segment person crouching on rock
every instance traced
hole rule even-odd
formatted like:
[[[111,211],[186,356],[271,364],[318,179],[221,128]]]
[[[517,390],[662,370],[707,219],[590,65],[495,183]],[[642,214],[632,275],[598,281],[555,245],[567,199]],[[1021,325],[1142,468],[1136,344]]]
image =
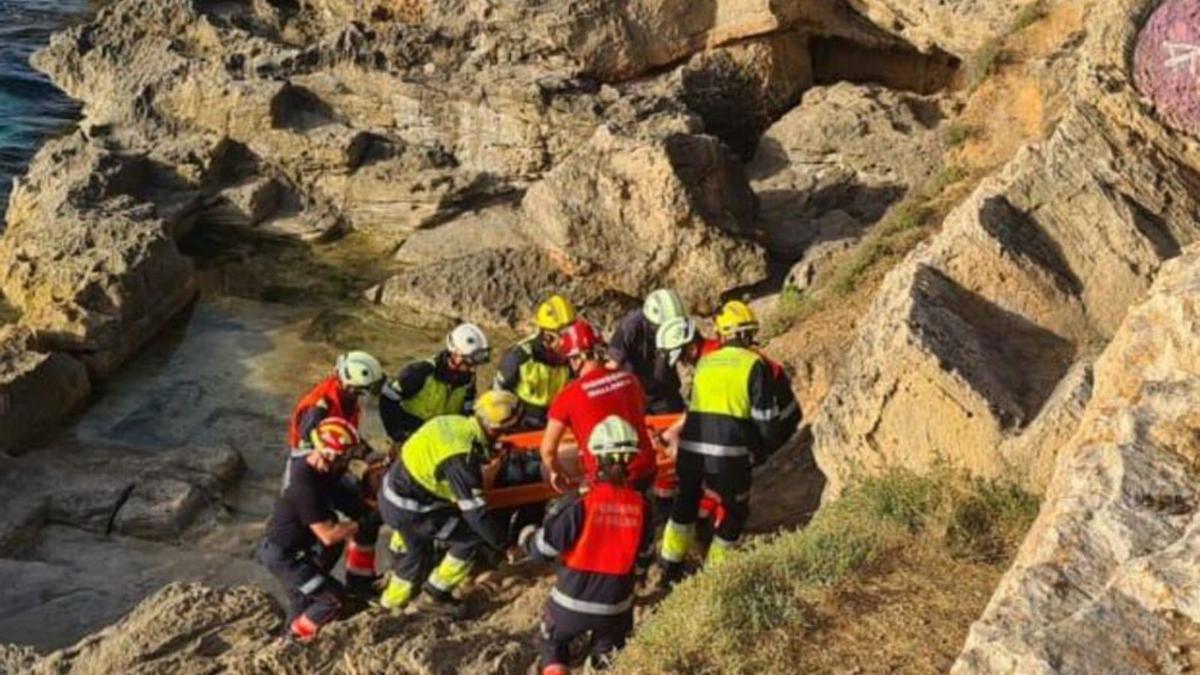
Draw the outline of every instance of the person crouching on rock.
[[[316,448],[315,431],[324,420],[335,418],[346,421],[358,433],[362,413],[371,394],[380,392],[385,376],[382,366],[373,355],[360,351],[351,351],[338,356],[333,373],[319,383],[298,402],[290,418],[289,433],[290,458],[303,457]],[[376,576],[375,550],[381,524],[377,513],[369,510],[364,515],[355,539],[348,544],[347,573],[349,590],[359,598],[373,593]],[[353,484],[351,477],[346,476],[349,483]]]
[[[338,617],[345,599],[345,588],[329,574],[338,561],[345,545],[360,530],[357,522],[338,522],[338,512],[352,519],[360,518],[365,511],[360,492],[342,480],[352,455],[360,448],[358,433],[349,421],[336,417],[323,420],[313,432],[317,445],[310,452],[289,458],[283,489],[267,524],[265,536],[258,549],[258,559],[286,588],[290,600],[286,628],[289,637],[303,641],[314,639],[320,628]]]
[[[395,610],[406,606],[422,589],[437,606],[453,608],[459,603],[452,593],[468,577],[475,560],[485,546],[501,552],[507,545],[507,531],[502,522],[486,510],[482,466],[492,459],[492,450],[498,437],[515,426],[522,415],[518,397],[505,391],[488,391],[477,400],[473,417],[448,415],[433,418],[406,441],[380,487],[378,502],[383,521],[400,535],[407,548],[394,560],[392,574],[379,602],[384,608]],[[437,556],[439,544],[449,549],[439,563]]]
[[[502,358],[495,378],[494,389],[509,391],[517,395],[523,405],[524,413],[519,425],[519,430],[536,430],[546,427],[546,415],[551,402],[570,380],[571,371],[560,351],[561,334],[576,321],[576,308],[565,298],[559,295],[552,295],[537,308],[534,319],[536,333],[513,346]]]
[[[613,414],[593,429],[586,445],[598,466],[593,482],[555,511],[541,528],[529,527],[521,532],[520,547],[532,558],[542,560],[561,559],[556,582],[546,608],[541,631],[541,663],[543,675],[561,675],[569,672],[570,644],[580,635],[591,634],[591,668],[602,669],[608,666],[616,651],[623,647],[633,627],[633,602],[637,575],[648,565],[653,554],[653,529],[649,524],[648,505],[643,494],[628,482],[629,463],[640,453],[639,433],[622,418]]]
[[[476,395],[476,369],[490,361],[491,351],[487,338],[479,327],[470,323],[463,323],[452,330],[446,337],[446,348],[434,357],[406,365],[396,377],[383,385],[379,408],[380,418],[394,447],[398,447],[427,421],[439,415],[468,415],[472,412]]]

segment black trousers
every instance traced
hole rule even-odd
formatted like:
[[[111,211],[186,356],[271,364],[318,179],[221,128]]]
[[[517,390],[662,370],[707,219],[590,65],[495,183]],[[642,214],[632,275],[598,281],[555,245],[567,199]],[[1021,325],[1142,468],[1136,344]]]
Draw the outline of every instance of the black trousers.
[[[385,500],[380,500],[380,512],[384,522],[404,538],[406,549],[403,555],[394,558],[392,570],[399,578],[418,586],[427,579],[440,559],[439,545],[447,548],[447,553],[462,562],[469,563],[475,560],[486,545],[483,540],[455,509],[450,508],[435,512],[419,514],[398,508]]]
[[[329,574],[342,555],[343,545],[328,547],[317,544],[312,550],[304,551],[288,550],[264,539],[257,550],[257,559],[285,586],[289,599],[287,625],[302,614],[306,614],[314,624],[323,625],[337,618],[344,603],[345,593],[344,586]]]
[[[749,457],[711,457],[681,449],[677,455],[676,470],[679,482],[678,493],[672,506],[671,519],[681,525],[689,525],[696,521],[705,485],[720,496],[726,513],[725,518],[714,534],[727,542],[737,541],[741,535],[749,515],[749,496],[751,484],[751,461]]]
[[[570,665],[570,645],[578,636],[590,634],[590,646],[589,651],[593,668],[603,669],[619,649],[623,648],[633,628],[633,609],[618,615],[608,616],[585,614],[566,609],[550,601],[544,614],[539,647],[542,668],[555,664]]]

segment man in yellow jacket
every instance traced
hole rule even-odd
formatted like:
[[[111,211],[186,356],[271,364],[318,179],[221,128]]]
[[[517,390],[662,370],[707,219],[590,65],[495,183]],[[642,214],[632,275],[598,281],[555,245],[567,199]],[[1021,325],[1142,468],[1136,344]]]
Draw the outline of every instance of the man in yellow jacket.
[[[521,414],[520,402],[510,392],[488,391],[476,401],[474,416],[446,415],[431,419],[406,441],[382,483],[377,500],[384,522],[401,536],[406,549],[396,557],[389,582],[382,595],[380,604],[387,609],[400,609],[422,590],[435,602],[445,605],[457,605],[452,591],[466,579],[476,558],[485,546],[501,551],[508,542],[504,525],[486,511],[482,467],[490,459],[496,439],[516,424]],[[438,561],[439,544],[448,550]]]

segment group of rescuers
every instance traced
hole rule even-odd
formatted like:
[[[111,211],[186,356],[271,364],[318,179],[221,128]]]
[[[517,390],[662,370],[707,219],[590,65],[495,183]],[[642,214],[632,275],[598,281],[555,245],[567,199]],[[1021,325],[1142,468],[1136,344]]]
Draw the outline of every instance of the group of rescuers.
[[[307,642],[355,600],[398,611],[423,593],[422,605],[439,612],[459,605],[453,593],[477,562],[529,558],[560,563],[542,624],[540,649],[542,673],[567,673],[572,640],[588,634],[593,667],[604,667],[632,632],[634,590],[652,560],[656,529],[666,520],[661,542],[662,583],[668,588],[683,578],[685,557],[697,543],[697,520],[713,528],[704,564],[718,564],[738,541],[748,516],[751,470],[782,446],[796,429],[801,417],[785,371],[754,348],[759,325],[752,310],[740,300],[726,303],[715,318],[716,340],[706,339],[676,293],[662,288],[622,319],[608,342],[561,295],[550,296],[535,312],[536,332],[503,355],[493,389],[476,396],[476,370],[491,359],[488,339],[476,325],[460,324],[446,338],[446,349],[428,360],[411,363],[389,380],[375,357],[359,350],[338,356],[335,371],[300,400],[290,420],[289,454],[281,491],[256,556],[286,587],[290,600],[286,637]],[[513,483],[547,481],[561,494],[539,526],[508,511],[488,509],[484,485],[508,479]],[[380,418],[392,443],[388,452],[377,452],[362,440],[358,428],[368,397],[378,393]],[[655,436],[675,459],[675,473],[658,475],[657,451],[645,415],[683,413],[678,422]],[[508,452],[499,441],[503,434],[544,429],[539,454]],[[389,526],[394,563],[384,586],[374,561],[381,524]],[[578,441],[580,471],[569,473],[557,450],[568,429]],[[688,403],[681,394],[680,363],[695,367]],[[330,574],[345,550],[345,584]]]

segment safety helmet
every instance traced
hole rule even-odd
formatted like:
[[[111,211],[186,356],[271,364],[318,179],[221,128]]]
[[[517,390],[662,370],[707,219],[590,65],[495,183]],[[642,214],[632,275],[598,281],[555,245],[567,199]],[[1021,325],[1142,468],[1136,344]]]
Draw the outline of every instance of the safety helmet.
[[[329,451],[339,456],[345,455],[360,444],[360,437],[355,427],[348,421],[339,417],[330,417],[321,421],[311,434],[313,445],[316,449]]]
[[[646,298],[643,307],[643,313],[649,322],[659,327],[670,319],[683,316],[685,311],[682,301],[675,291],[668,289],[658,289],[649,294]]]
[[[474,403],[474,412],[481,425],[487,429],[496,431],[508,429],[516,425],[521,416],[522,409],[521,402],[515,394],[504,390],[491,390],[482,394]]]
[[[562,330],[572,324],[576,318],[576,310],[570,301],[558,294],[552,295],[537,308],[535,319],[536,326],[543,330],[557,332]]]
[[[463,323],[452,330],[446,337],[446,346],[449,351],[463,358],[472,365],[482,365],[490,360],[491,352],[489,343],[483,331],[476,325],[472,323]]]
[[[341,383],[344,387],[360,389],[368,389],[383,381],[385,376],[381,364],[374,356],[362,351],[352,351],[341,355],[337,358],[336,367],[337,374]]]
[[[689,317],[677,317],[667,321],[659,327],[656,333],[656,346],[659,351],[666,352],[669,365],[674,366],[679,360],[685,348],[696,340],[698,333],[696,322]]]
[[[582,355],[589,355],[604,343],[602,339],[590,322],[580,318],[574,322],[563,332],[559,350],[567,358]]]
[[[616,415],[610,415],[602,420],[594,429],[588,439],[588,448],[598,461],[610,460],[625,462],[635,456],[638,451],[639,441],[637,432],[629,422]]]
[[[742,301],[733,300],[725,303],[715,320],[717,333],[722,337],[727,338],[736,337],[755,332],[759,329],[759,323],[752,309]]]

